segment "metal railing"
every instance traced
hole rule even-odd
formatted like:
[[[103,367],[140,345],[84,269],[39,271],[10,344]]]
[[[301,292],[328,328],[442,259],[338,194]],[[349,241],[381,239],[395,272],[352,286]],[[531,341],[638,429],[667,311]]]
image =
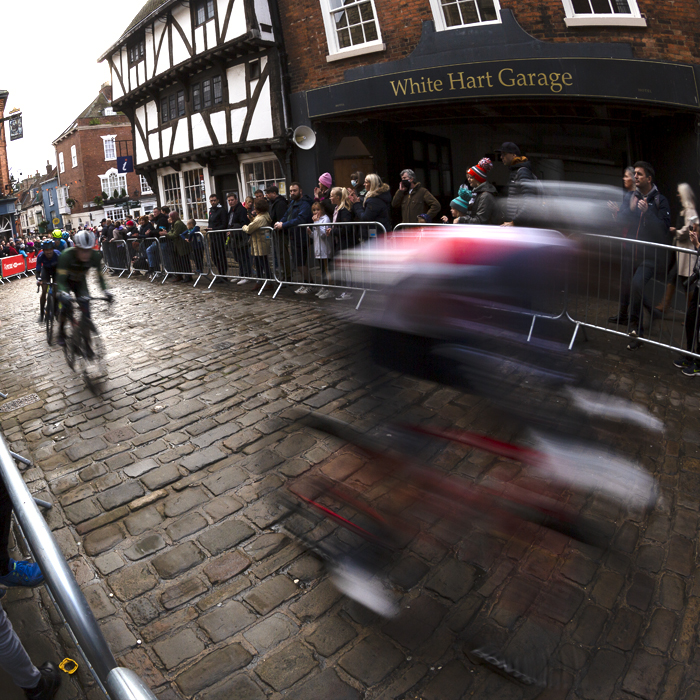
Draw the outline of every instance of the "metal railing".
[[[6,443],[4,437],[0,434],[0,475],[6,487],[13,505],[15,517],[32,553],[44,576],[47,588],[71,635],[97,683],[110,700],[156,700],[154,695],[133,671],[118,666],[91,610],[48,527],[13,460],[13,456]]]
[[[377,289],[379,285],[374,272],[372,250],[378,251],[384,248],[387,232],[381,223],[349,222],[326,223],[312,223],[288,229],[274,229],[272,233],[272,248],[275,259],[274,276],[278,286],[273,295],[274,299],[284,285],[296,285],[299,291],[318,289],[317,295],[336,290],[342,293],[340,299],[352,299],[352,291],[362,292],[355,308],[359,308],[367,292]],[[352,253],[361,247],[363,251],[356,256]]]
[[[567,307],[567,317],[575,326],[569,348],[573,347],[580,327],[596,329],[615,335],[628,337],[632,331],[645,343],[675,350],[680,353],[700,359],[698,344],[698,297],[695,282],[690,280],[698,255],[694,249],[598,234],[587,234],[579,238],[586,246],[570,285],[570,292]]]
[[[131,268],[131,257],[128,250],[126,241],[118,239],[104,242],[102,247],[103,253],[103,261],[106,268],[112,271],[120,271],[120,278],[125,272],[129,272]]]
[[[209,288],[218,280],[238,280],[239,284],[256,281],[260,286],[257,293],[260,295],[269,282],[273,282],[274,257],[272,247],[270,227],[262,227],[250,234],[240,228],[210,231],[205,236],[207,255],[210,265],[209,270],[212,277]]]

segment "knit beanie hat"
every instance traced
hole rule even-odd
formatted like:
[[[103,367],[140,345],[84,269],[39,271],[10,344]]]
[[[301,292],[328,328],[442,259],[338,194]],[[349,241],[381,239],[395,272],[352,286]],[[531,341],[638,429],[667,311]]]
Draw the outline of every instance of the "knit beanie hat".
[[[461,213],[466,214],[468,210],[469,203],[459,195],[450,202],[450,207],[460,212]]]
[[[328,174],[327,172],[322,174],[319,178],[319,182],[323,185],[328,188],[330,188],[332,184],[332,177],[329,172]]]
[[[484,183],[488,179],[488,175],[493,167],[492,161],[488,158],[484,158],[479,161],[479,163],[468,170],[468,174],[475,178],[480,184]]]

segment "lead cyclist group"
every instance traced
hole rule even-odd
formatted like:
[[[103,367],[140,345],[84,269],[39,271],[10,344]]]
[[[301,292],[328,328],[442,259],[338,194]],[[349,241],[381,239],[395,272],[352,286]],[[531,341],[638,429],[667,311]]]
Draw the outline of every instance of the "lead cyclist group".
[[[60,346],[65,345],[65,325],[71,311],[74,295],[83,315],[90,320],[90,308],[89,291],[87,285],[87,274],[91,268],[96,269],[99,285],[106,298],[111,302],[113,298],[106,285],[102,272],[102,257],[95,248],[96,238],[92,231],[82,230],[75,233],[71,247],[69,235],[57,229],[53,232],[51,240],[47,240],[42,243],[42,250],[37,257],[35,274],[37,281],[41,286],[40,311],[39,322],[43,324],[46,307],[46,302],[49,283],[55,283],[56,294],[55,298],[58,303],[58,337],[57,341]]]

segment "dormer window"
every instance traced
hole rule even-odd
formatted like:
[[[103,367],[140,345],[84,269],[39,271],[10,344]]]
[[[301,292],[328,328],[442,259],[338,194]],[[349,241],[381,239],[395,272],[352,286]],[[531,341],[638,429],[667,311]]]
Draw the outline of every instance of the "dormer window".
[[[141,40],[131,45],[128,50],[129,56],[129,65],[134,65],[143,59],[145,54],[145,42],[143,38]]]
[[[215,17],[215,4],[214,0],[198,0],[194,3],[195,21],[195,26],[200,26],[204,24]]]

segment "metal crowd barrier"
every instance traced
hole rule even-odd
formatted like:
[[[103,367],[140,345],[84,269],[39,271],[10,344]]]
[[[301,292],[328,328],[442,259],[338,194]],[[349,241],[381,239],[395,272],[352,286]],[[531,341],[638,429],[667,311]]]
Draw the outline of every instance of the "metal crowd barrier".
[[[263,226],[250,235],[240,228],[215,231],[208,231],[206,239],[208,257],[212,279],[209,288],[219,279],[238,280],[239,285],[249,282],[256,282],[261,286],[257,293],[260,295],[269,282],[273,282],[274,258],[271,238],[272,228]],[[263,254],[253,255],[256,250]],[[251,239],[255,236],[255,242]]]
[[[668,245],[597,234],[586,234],[580,238],[586,246],[579,267],[571,283],[566,317],[576,326],[569,347],[572,348],[580,327],[591,328],[620,336],[629,336],[630,331],[635,331],[646,343],[675,350],[680,353],[700,359],[698,344],[698,291],[692,275],[698,255],[695,250]]]
[[[47,588],[72,637],[97,683],[110,700],[156,700],[154,695],[136,673],[128,669],[119,667],[99,627],[91,610],[47,525],[14,462],[4,438],[0,434],[0,475],[11,499],[16,520],[27,543],[44,576]]]
[[[353,299],[352,291],[362,292],[356,308],[360,306],[367,292],[379,288],[373,277],[372,250],[379,251],[385,247],[386,229],[379,223],[349,222],[331,223],[326,224],[312,223],[289,229],[274,229],[272,236],[272,247],[275,258],[274,276],[278,286],[273,295],[274,299],[284,285],[296,285],[300,289],[315,290],[322,299],[337,290],[341,293],[340,299]],[[361,245],[363,251],[358,256],[351,253]]]
[[[163,285],[169,276],[192,277],[197,277],[193,286],[197,284],[201,277],[206,274],[204,265],[206,253],[204,239],[201,233],[197,232],[194,235],[194,242],[183,238],[179,242],[167,237],[161,237],[159,249],[161,264],[161,271],[164,276],[162,281]],[[195,266],[195,271],[192,270],[192,262]],[[209,267],[207,257],[207,268]]]
[[[126,241],[118,239],[107,241],[103,243],[103,258],[105,267],[112,271],[121,271],[119,277],[121,277],[125,272],[129,272],[131,268],[131,257],[128,250]]]

